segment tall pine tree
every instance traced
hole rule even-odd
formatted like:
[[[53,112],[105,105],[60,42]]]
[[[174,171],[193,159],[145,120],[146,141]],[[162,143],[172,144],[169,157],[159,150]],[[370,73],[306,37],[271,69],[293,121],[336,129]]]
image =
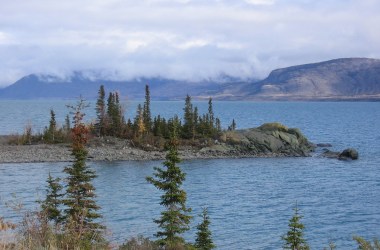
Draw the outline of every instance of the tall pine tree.
[[[177,129],[175,125],[168,145],[168,151],[165,162],[163,164],[165,168],[163,169],[156,167],[154,175],[156,179],[152,177],[147,177],[147,181],[153,184],[158,189],[164,192],[161,198],[160,204],[165,207],[165,210],[161,212],[161,217],[153,221],[158,224],[158,225],[161,230],[157,232],[156,237],[160,238],[159,244],[165,247],[165,249],[176,249],[179,247],[184,245],[185,241],[181,235],[188,230],[191,217],[188,213],[192,210],[186,207],[187,194],[181,187],[185,178],[185,174],[177,164],[181,162],[181,161],[178,155],[177,146]]]
[[[92,184],[92,180],[96,177],[95,171],[89,168],[86,163],[88,152],[85,147],[88,137],[89,130],[83,122],[84,115],[83,110],[87,106],[82,98],[76,106],[69,106],[72,110],[73,117],[72,140],[72,154],[74,157],[73,165],[65,168],[64,172],[68,174],[67,181],[67,185],[65,203],[67,207],[65,214],[67,224],[74,229],[79,240],[100,240],[100,230],[105,227],[93,221],[102,216],[96,212],[100,208],[95,201],[95,188]]]
[[[97,117],[96,126],[96,131],[98,136],[102,136],[105,135],[106,120],[105,119],[106,112],[105,99],[105,94],[104,85],[101,85],[99,90],[98,93],[98,98],[96,104],[96,113]]]
[[[149,85],[146,85],[145,88],[145,101],[143,107],[143,119],[147,134],[148,133],[150,133],[152,129],[152,122],[150,104],[150,94]]]

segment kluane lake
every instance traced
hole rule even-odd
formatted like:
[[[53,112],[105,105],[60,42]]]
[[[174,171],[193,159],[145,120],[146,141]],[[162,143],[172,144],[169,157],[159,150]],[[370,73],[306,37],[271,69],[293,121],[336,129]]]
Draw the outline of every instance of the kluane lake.
[[[342,161],[317,157],[318,152],[313,157],[301,158],[264,158],[242,159],[204,160],[185,161],[180,165],[187,175],[184,187],[188,195],[188,205],[192,208],[194,217],[191,231],[185,235],[188,240],[193,241],[195,237],[195,226],[200,220],[199,215],[203,207],[208,207],[211,220],[211,228],[214,240],[219,249],[280,249],[283,243],[281,237],[287,230],[288,221],[294,213],[292,209],[297,201],[303,217],[302,221],[306,227],[305,235],[312,249],[322,249],[327,246],[329,241],[334,241],[338,249],[353,249],[357,246],[352,240],[352,235],[360,235],[370,239],[380,236],[380,103],[358,103],[340,102],[336,103],[290,102],[214,102],[214,113],[221,118],[223,127],[227,127],[234,117],[239,128],[256,127],[265,122],[278,121],[290,127],[298,127],[313,143],[331,143],[334,150],[341,150],[348,147],[354,147],[360,152],[360,158],[356,161]],[[159,205],[159,192],[150,184],[145,181],[145,177],[152,175],[154,166],[161,166],[161,161],[129,162],[92,162],[88,164],[97,171],[98,177],[95,181],[98,203],[102,208],[103,220],[110,231],[110,238],[117,242],[139,234],[152,238],[157,229],[152,220],[158,217],[161,209]],[[55,176],[62,176],[62,169],[69,163],[28,163],[26,164],[0,164],[0,216],[15,220],[19,218],[17,214],[3,204],[14,199],[23,203],[26,210],[37,207],[35,201],[44,195],[45,181],[50,171]],[[63,123],[64,116],[69,112],[64,105],[75,101],[2,101],[0,103],[0,134],[21,133],[25,124],[31,123],[36,132],[48,124],[50,107],[55,110],[58,122]],[[152,102],[152,113],[168,117],[177,113],[182,117],[184,102]],[[131,117],[135,115],[136,102],[128,102],[126,115]],[[199,107],[201,112],[206,112],[207,102],[193,102]],[[88,110],[88,120],[94,118],[94,104]]]

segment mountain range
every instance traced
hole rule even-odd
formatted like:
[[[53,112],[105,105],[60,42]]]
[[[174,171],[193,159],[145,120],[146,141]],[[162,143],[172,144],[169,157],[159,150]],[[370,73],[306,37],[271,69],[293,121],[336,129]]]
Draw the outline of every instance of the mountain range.
[[[41,75],[32,74],[22,78],[11,85],[0,90],[0,99],[25,99],[48,98],[75,98],[81,95],[88,99],[96,98],[99,87],[102,83],[108,91],[117,91],[131,99],[140,99],[144,97],[144,87],[147,83],[150,87],[152,100],[169,100],[182,99],[188,94],[197,99],[204,99],[210,97],[221,100],[252,100],[263,101],[282,100],[286,101],[303,100],[319,101],[356,100],[380,100],[380,60],[365,58],[343,58],[322,62],[295,66],[273,70],[268,77],[262,80],[252,80],[240,79],[227,76],[222,76],[216,80],[206,80],[194,82],[160,78],[146,78],[142,77],[124,81],[115,81],[85,76],[84,72],[74,72],[69,78],[62,78],[51,75]]]

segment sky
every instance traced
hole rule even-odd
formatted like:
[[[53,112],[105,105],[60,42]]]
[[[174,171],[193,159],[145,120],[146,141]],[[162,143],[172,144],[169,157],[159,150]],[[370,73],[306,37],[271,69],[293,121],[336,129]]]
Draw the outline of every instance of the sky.
[[[380,0],[165,0],[11,0],[0,0],[0,87],[8,86],[27,74],[51,74],[68,78],[73,71],[86,71],[90,77],[95,71],[106,79],[118,80],[144,76],[149,77],[166,77],[181,80],[217,79],[224,75],[245,78],[264,79],[273,69],[295,65],[316,62],[345,57],[361,57],[380,58]]]

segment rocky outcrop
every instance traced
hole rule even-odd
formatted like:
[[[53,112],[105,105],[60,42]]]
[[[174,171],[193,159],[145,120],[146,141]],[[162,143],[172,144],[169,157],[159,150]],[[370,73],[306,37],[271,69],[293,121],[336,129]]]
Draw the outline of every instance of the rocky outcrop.
[[[298,128],[289,128],[279,123],[267,123],[257,128],[256,128],[224,132],[220,138],[220,144],[210,148],[215,151],[224,154],[228,154],[228,153],[240,155],[263,156],[308,156],[315,148],[314,144],[310,143]]]

